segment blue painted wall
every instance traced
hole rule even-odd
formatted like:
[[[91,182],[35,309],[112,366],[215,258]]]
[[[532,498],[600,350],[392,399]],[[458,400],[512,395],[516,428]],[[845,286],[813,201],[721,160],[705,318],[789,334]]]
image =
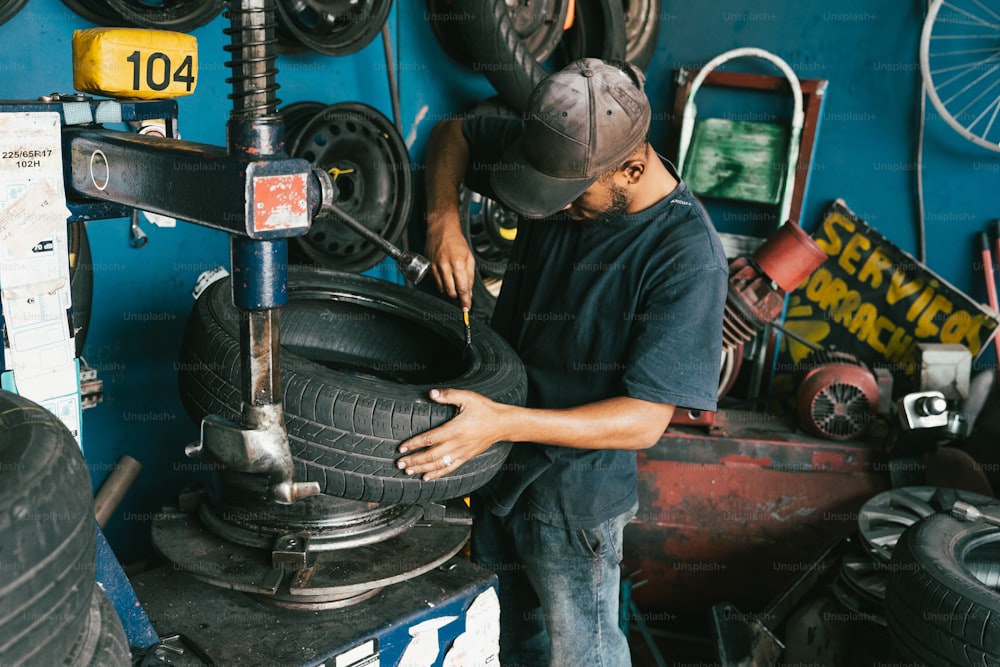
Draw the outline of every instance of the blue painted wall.
[[[665,0],[661,18],[659,45],[648,73],[648,89],[654,108],[653,143],[663,147],[668,141],[674,67],[697,67],[719,53],[740,46],[762,47],[785,59],[804,78],[826,78],[830,82],[801,224],[811,230],[827,202],[839,197],[902,249],[916,253],[914,188],[919,76],[917,56],[923,1],[847,0],[837,3],[758,0],[750,10],[744,2],[681,3]],[[130,248],[127,219],[89,223],[95,270],[94,314],[84,356],[104,381],[104,403],[84,413],[84,444],[96,490],[123,453],[137,458],[145,467],[105,532],[123,562],[135,560],[147,552],[148,515],[173,499],[181,485],[205,474],[181,452],[199,433],[180,407],[174,368],[184,323],[192,304],[191,289],[202,270],[229,263],[226,235],[183,223],[170,230],[144,225],[150,240],[145,249]],[[928,265],[960,289],[981,300],[986,298],[973,253],[973,237],[1000,214],[995,198],[1000,156],[977,147],[955,134],[929,108],[924,148]],[[421,175],[424,144],[434,122],[461,112],[493,92],[481,73],[454,62],[440,47],[430,28],[424,0],[396,0],[389,22],[400,78],[401,122],[416,175]],[[93,26],[57,0],[34,0],[0,29],[0,78],[6,99],[72,91],[71,31]],[[283,104],[306,100],[328,103],[362,101],[392,115],[381,42],[380,37],[352,56],[331,57],[309,52],[278,57]],[[199,40],[201,67],[197,92],[179,100],[181,134],[188,140],[224,145],[229,102],[223,51],[225,19],[221,16],[193,33]],[[717,213],[719,228],[741,232],[741,216]],[[737,114],[744,100],[710,100]],[[390,266],[372,272],[395,280]],[[749,67],[747,71],[775,73],[767,68]]]

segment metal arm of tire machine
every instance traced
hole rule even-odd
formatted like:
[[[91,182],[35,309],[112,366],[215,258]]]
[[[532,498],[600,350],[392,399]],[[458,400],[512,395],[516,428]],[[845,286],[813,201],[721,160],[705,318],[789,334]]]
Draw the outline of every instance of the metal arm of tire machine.
[[[316,482],[296,482],[283,414],[279,356],[280,309],[287,301],[287,238],[306,234],[313,217],[333,215],[393,257],[406,277],[418,283],[430,265],[424,257],[398,249],[334,206],[338,191],[330,175],[301,159],[288,157],[284,150],[284,122],[277,110],[274,0],[233,0],[229,9],[229,45],[233,107],[227,125],[226,148],[178,140],[168,122],[166,138],[105,129],[99,126],[66,126],[62,129],[67,196],[88,198],[93,202],[77,219],[126,217],[132,208],[165,215],[230,233],[233,300],[241,313],[240,331],[242,412],[240,425],[211,414],[202,421],[200,442],[187,448],[190,456],[209,458],[235,471],[267,475],[271,499],[284,505],[321,492]],[[176,103],[153,103],[158,114],[170,104],[176,117]],[[140,111],[142,103],[132,103],[129,107]],[[24,104],[10,110],[25,110]]]

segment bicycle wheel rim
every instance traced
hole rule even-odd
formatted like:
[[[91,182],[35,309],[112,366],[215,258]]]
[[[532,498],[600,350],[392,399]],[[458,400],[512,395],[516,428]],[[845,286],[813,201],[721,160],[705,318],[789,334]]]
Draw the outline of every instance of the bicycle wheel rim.
[[[1000,36],[1000,7],[995,13],[981,2],[972,1],[972,8],[959,7],[954,1],[934,0],[929,7],[920,38],[920,60],[921,74],[928,96],[934,108],[954,131],[974,144],[995,152],[1000,152],[1000,49],[995,46]]]

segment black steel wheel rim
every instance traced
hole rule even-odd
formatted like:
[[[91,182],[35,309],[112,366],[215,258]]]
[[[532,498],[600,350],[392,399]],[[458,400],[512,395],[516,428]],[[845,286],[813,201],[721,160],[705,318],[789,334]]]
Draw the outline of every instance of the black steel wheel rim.
[[[387,19],[393,0],[276,0],[280,31],[286,38],[294,38],[310,49],[322,54],[336,56],[353,54],[369,44],[380,31]]]
[[[113,27],[123,27],[130,24],[117,12],[110,7],[107,2],[100,0],[62,0],[63,4],[70,8],[73,12],[90,22],[100,26]]]
[[[223,0],[107,0],[107,4],[130,24],[140,27],[188,32],[209,22],[223,10]]]
[[[519,218],[517,214],[496,201],[474,192],[462,186],[460,190],[459,212],[464,231],[484,281],[489,286],[502,280],[507,267],[513,241],[516,235]],[[491,97],[476,104],[469,112],[472,116],[487,115],[514,118],[519,115],[497,97]],[[494,290],[490,290],[494,295],[500,290],[497,284]]]
[[[325,109],[327,105],[323,103],[314,101],[300,101],[285,106],[280,109],[285,127],[285,140],[286,146],[294,146],[302,130],[315,115]]]
[[[338,191],[336,206],[374,232],[393,243],[397,242],[408,220],[412,198],[412,171],[405,143],[392,123],[381,112],[363,103],[349,102],[330,106],[314,116],[301,130],[291,151],[293,156],[302,158],[331,174]],[[316,217],[307,235],[295,238],[296,245],[313,261],[321,266],[352,272],[364,271],[378,263],[385,253],[333,217]]]
[[[506,270],[514,236],[517,230],[518,216],[498,202],[462,187],[460,193],[460,214],[472,252],[485,278],[502,279]]]
[[[4,24],[14,16],[23,8],[27,1],[28,0],[5,0],[0,2],[0,25]]]
[[[424,514],[419,506],[396,504],[381,504],[350,500],[322,494],[298,501],[292,506],[280,505],[266,499],[263,492],[246,493],[246,487],[251,486],[240,479],[249,476],[229,471],[220,471],[221,491],[218,496],[200,504],[198,512],[203,524],[221,538],[235,543],[258,548],[266,548],[272,545],[276,537],[283,534],[310,534],[309,551],[313,552],[349,548],[378,542],[396,536],[414,525]],[[305,502],[306,508],[294,507]]]

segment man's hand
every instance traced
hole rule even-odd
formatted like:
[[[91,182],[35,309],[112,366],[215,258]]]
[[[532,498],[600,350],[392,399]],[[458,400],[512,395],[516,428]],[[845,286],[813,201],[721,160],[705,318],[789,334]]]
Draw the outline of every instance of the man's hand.
[[[462,132],[462,121],[458,119],[446,119],[434,126],[428,139],[427,150],[427,172],[425,182],[427,197],[427,234],[424,251],[431,263],[431,270],[439,290],[453,299],[458,299],[463,310],[471,308],[473,279],[475,275],[474,258],[462,230],[459,207],[461,184],[469,160],[468,147]]]
[[[458,414],[443,425],[413,437],[401,444],[399,448],[400,453],[409,454],[397,460],[397,466],[409,475],[423,475],[422,480],[428,481],[443,477],[486,450],[496,442],[506,439],[503,434],[507,405],[495,402],[475,392],[455,389],[435,389],[430,392],[430,398],[438,403],[456,405],[459,409]]]
[[[439,290],[453,299],[458,299],[463,310],[471,308],[472,300],[472,289],[475,273],[475,260],[464,235],[460,230],[460,224],[429,225],[425,251],[431,263],[431,271]]]

